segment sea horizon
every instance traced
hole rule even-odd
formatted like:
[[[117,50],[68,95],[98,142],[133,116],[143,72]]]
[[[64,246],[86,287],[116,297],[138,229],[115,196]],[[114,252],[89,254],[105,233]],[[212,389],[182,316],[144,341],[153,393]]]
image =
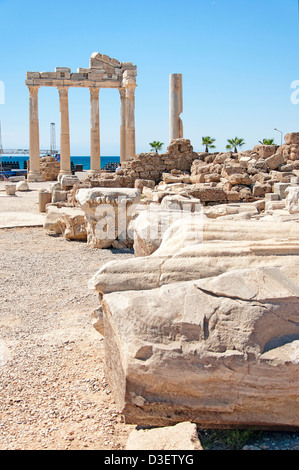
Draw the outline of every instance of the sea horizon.
[[[24,169],[24,162],[27,162],[29,159],[29,155],[2,155],[2,162],[6,161],[11,163],[14,162],[20,163],[19,164],[20,169]],[[75,165],[83,165],[83,170],[90,170],[90,156],[71,156],[71,162]],[[111,162],[120,162],[120,156],[101,156],[101,169],[107,164]]]

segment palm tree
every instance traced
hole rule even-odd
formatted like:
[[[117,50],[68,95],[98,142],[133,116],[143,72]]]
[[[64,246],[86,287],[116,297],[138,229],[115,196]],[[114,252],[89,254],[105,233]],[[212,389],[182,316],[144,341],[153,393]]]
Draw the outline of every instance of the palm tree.
[[[150,145],[155,152],[158,153],[158,150],[161,150],[164,144],[163,142],[155,141],[154,141],[150,143]]]
[[[259,141],[260,144],[265,145],[273,145],[275,144],[274,139],[270,138],[272,139],[265,139],[265,138],[261,141]]]
[[[210,148],[213,149],[217,147],[214,145],[215,139],[210,137],[211,136],[205,136],[207,137],[202,137],[202,145],[205,146],[205,152],[207,152],[208,153]]]
[[[237,153],[238,151],[238,147],[241,147],[246,144],[245,143],[244,139],[242,138],[235,137],[234,139],[228,139],[228,143],[230,144],[225,147],[228,149],[234,149],[234,152]]]

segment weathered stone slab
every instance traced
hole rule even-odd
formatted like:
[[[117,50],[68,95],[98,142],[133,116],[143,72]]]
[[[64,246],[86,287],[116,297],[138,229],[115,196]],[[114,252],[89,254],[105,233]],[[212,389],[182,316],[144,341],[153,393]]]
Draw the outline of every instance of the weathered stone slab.
[[[274,170],[278,168],[279,166],[283,164],[285,160],[284,159],[283,155],[279,153],[277,153],[267,158],[266,159],[265,161],[270,170]]]
[[[75,185],[80,183],[78,176],[74,175],[63,175],[60,180],[60,183],[62,188],[67,187],[72,187]]]
[[[175,284],[145,291],[117,292],[105,295],[103,300],[106,374],[119,411],[124,415],[127,423],[157,426],[165,426],[188,420],[204,428],[251,427],[265,429],[296,429],[299,425],[299,411],[296,401],[299,383],[298,365],[299,361],[299,274],[298,265],[283,267],[237,270],[209,279]]]
[[[193,423],[187,422],[183,422],[176,425],[161,428],[147,429],[135,429],[130,434],[126,446],[126,450],[194,450],[203,450],[197,434],[197,426]]]
[[[144,246],[139,242],[137,255],[144,255],[131,259],[108,263],[97,272],[90,281],[89,286],[101,293],[107,293],[115,291],[151,289],[162,285],[218,275],[237,268],[272,266],[279,265],[284,266],[290,263],[299,263],[299,223],[275,221],[272,217],[268,220],[263,221],[239,220],[213,220],[196,217],[177,219],[164,233],[159,248],[150,244],[151,239],[146,230],[150,228],[150,220],[145,213],[143,219],[140,213],[139,217],[144,221],[139,226],[145,230],[145,236],[139,230],[138,235],[143,241]],[[150,256],[145,255],[147,247],[155,249]],[[152,218],[153,224],[156,219]]]

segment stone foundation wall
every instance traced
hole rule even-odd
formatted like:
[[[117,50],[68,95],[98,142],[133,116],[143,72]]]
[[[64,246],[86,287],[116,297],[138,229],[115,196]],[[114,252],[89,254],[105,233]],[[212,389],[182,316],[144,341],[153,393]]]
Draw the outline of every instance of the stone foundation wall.
[[[43,181],[56,181],[58,177],[60,170],[60,163],[54,157],[50,156],[40,157],[40,169],[43,179]]]

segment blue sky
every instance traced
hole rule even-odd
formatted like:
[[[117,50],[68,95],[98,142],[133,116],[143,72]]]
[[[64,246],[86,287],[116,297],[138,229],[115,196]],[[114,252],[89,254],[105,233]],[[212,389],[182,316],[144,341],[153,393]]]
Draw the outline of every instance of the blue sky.
[[[33,0],[0,0],[0,34],[1,38],[0,79],[5,85],[5,103],[0,105],[3,147],[28,147],[28,90],[24,83],[26,71],[53,71],[58,66],[70,67],[74,72],[79,67],[89,67],[89,56],[96,51],[125,62],[129,61],[137,65],[136,114],[136,152],[149,151],[149,142],[156,139],[164,142],[164,151],[169,143],[169,74],[183,73],[183,113],[184,137],[190,139],[195,151],[202,151],[201,136],[210,135],[216,139],[217,151],[224,151],[227,139],[237,136],[246,139],[245,149],[251,148],[263,138],[273,138],[280,144],[280,134],[273,129],[279,128],[283,133],[299,131],[299,105],[291,103],[291,83],[299,78],[299,25],[297,0],[138,0],[89,1],[67,0],[44,2]],[[71,155],[89,155],[89,92],[83,89],[70,89],[69,96],[71,147]],[[120,109],[118,90],[100,90],[101,155],[119,155],[119,119]],[[56,139],[59,143],[59,108],[58,93],[55,88],[42,88],[39,93],[40,146],[47,149],[50,144],[50,122],[56,122]]]

